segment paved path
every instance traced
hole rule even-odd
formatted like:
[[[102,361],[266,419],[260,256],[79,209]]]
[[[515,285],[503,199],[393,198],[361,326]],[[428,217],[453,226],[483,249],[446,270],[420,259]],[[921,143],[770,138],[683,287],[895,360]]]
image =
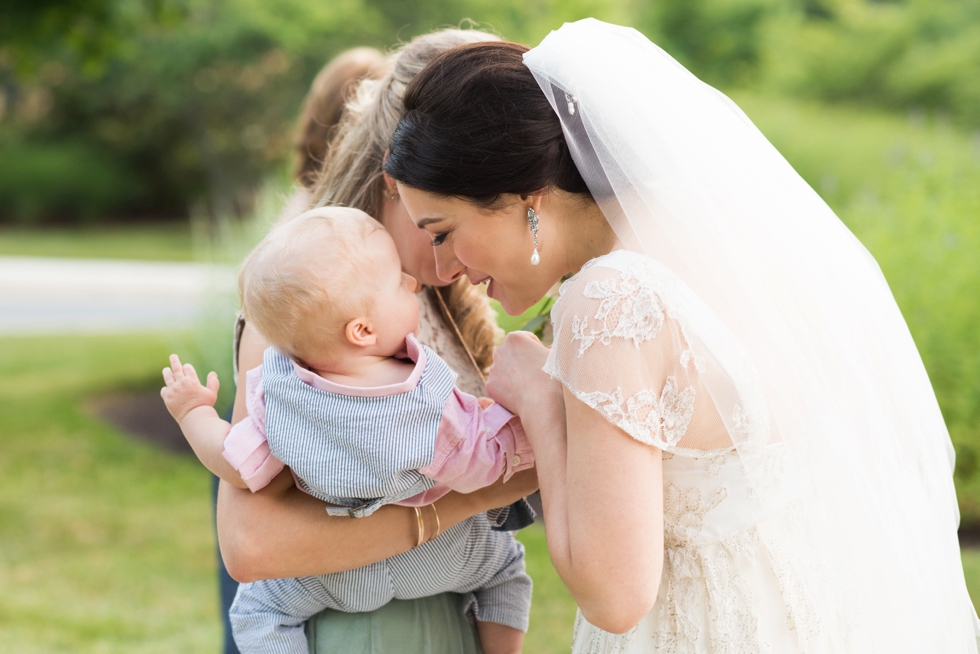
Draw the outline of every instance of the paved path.
[[[218,298],[234,294],[235,276],[231,268],[197,263],[174,263],[21,257],[0,257],[0,334],[79,333],[110,333],[165,330],[192,326],[197,318]]]

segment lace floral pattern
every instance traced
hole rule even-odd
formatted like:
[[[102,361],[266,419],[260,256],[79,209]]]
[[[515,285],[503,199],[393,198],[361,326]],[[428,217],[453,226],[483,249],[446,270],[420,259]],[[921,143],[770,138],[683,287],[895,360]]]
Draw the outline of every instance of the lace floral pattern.
[[[656,648],[668,651],[683,650],[684,644],[710,642],[712,652],[730,654],[765,651],[758,639],[757,617],[752,609],[751,592],[734,571],[730,558],[752,547],[753,534],[744,532],[735,535],[724,545],[714,545],[711,549],[730,550],[726,552],[710,551],[695,542],[702,530],[707,514],[718,507],[728,496],[728,489],[721,485],[706,494],[698,487],[682,488],[673,482],[665,486],[664,507],[665,535],[665,595],[658,603],[660,625],[653,638]],[[705,604],[708,610],[706,623],[704,613]]]
[[[545,370],[566,385],[575,396],[636,439],[662,450],[664,485],[664,540],[662,582],[653,611],[628,633],[614,636],[578,618],[574,654],[756,654],[801,651],[809,634],[814,633],[816,616],[810,603],[813,581],[801,574],[800,562],[787,554],[799,550],[797,531],[781,516],[787,471],[782,448],[770,445],[768,405],[752,364],[726,341],[706,343],[690,338],[687,314],[706,320],[687,288],[665,268],[638,254],[619,252],[592,261],[561,288],[561,298],[552,313],[555,323],[555,345]],[[717,427],[694,418],[708,394],[702,375],[707,374],[720,392],[708,405],[718,410]],[[723,429],[730,441],[711,440],[712,429]]]
[[[679,392],[676,377],[668,376],[659,397],[651,390],[641,390],[624,401],[622,390],[618,389],[611,394],[601,392],[577,393],[577,397],[587,405],[603,414],[606,418],[642,442],[664,449],[676,446],[685,433],[693,415],[695,395],[695,390],[690,386]]]
[[[604,345],[609,345],[614,337],[632,341],[636,346],[657,336],[664,324],[666,313],[662,300],[648,284],[644,284],[638,276],[624,273],[617,278],[589,282],[585,287],[583,296],[600,301],[595,315],[591,317],[574,317],[572,325],[573,341],[579,341],[579,357],[583,354],[597,341]]]
[[[571,323],[571,341],[578,344],[578,357],[583,356],[594,344],[609,345],[616,339],[630,341],[636,347],[657,337],[663,328],[667,318],[678,319],[661,298],[661,293],[668,290],[660,280],[644,273],[640,267],[622,271],[617,277],[587,282],[582,292],[584,297],[599,302],[593,315],[573,316]],[[612,392],[575,392],[578,398],[638,440],[662,449],[675,447],[684,435],[693,416],[696,391],[691,385],[680,390],[676,376],[668,376],[659,394],[652,389],[642,389],[626,399],[621,387]],[[686,369],[692,360],[700,371],[703,362],[693,356],[689,346],[680,355],[681,365]]]

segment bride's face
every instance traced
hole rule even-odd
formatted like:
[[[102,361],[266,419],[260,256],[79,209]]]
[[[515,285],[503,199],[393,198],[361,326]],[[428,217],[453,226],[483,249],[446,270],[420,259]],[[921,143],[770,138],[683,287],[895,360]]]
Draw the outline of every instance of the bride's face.
[[[550,258],[545,244],[557,242],[548,238],[546,226],[543,221],[539,228],[539,251],[541,263],[535,267],[529,262],[533,251],[533,239],[527,223],[527,203],[516,196],[496,210],[486,210],[458,198],[447,198],[399,184],[398,189],[403,203],[414,223],[428,234],[434,247],[437,275],[446,284],[465,274],[472,284],[487,283],[487,294],[499,302],[509,315],[520,315],[543,297],[563,273],[556,256]]]

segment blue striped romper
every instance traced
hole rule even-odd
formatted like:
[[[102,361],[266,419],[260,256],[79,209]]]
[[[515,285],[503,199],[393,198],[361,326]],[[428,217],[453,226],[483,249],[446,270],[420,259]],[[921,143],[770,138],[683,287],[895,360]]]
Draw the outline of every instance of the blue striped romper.
[[[326,509],[331,515],[367,516],[383,505],[413,497],[433,487],[436,483],[418,472],[432,461],[437,429],[449,394],[453,391],[456,375],[433,351],[420,345],[426,355],[425,367],[416,387],[408,392],[377,397],[357,397],[324,391],[311,386],[298,378],[291,360],[270,347],[264,355],[262,377],[266,406],[266,434],[272,454],[291,468],[302,488],[315,497],[338,506]],[[370,612],[395,599],[412,599],[447,592],[471,594],[475,619],[527,630],[532,583],[525,571],[523,546],[508,532],[494,530],[483,513],[451,527],[435,539],[405,553],[353,570],[320,576],[242,583],[229,613],[236,642],[243,653],[308,654],[304,625],[307,619],[327,608],[349,612]]]

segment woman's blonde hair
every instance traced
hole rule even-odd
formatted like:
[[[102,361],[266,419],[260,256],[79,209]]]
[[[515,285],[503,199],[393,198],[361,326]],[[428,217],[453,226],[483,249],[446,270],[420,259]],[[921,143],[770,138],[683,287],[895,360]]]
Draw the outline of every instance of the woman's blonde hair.
[[[329,156],[312,190],[315,206],[342,205],[358,208],[375,217],[380,217],[383,186],[382,164],[389,140],[403,112],[402,98],[406,86],[434,57],[450,49],[465,44],[499,40],[498,36],[475,30],[445,29],[415,38],[390,55],[383,75],[378,79],[364,79],[346,106],[335,136],[329,147]],[[483,293],[463,278],[445,287],[434,289],[443,301],[462,338],[481,370],[485,372],[492,362],[492,352],[502,334],[496,324],[496,316]]]
[[[346,104],[362,80],[380,75],[383,71],[385,57],[379,50],[367,47],[359,47],[342,52],[334,58],[318,73],[306,97],[298,123],[295,146],[296,159],[294,173],[295,179],[306,188],[312,187],[316,181],[321,167],[326,158],[327,147],[340,120]]]

